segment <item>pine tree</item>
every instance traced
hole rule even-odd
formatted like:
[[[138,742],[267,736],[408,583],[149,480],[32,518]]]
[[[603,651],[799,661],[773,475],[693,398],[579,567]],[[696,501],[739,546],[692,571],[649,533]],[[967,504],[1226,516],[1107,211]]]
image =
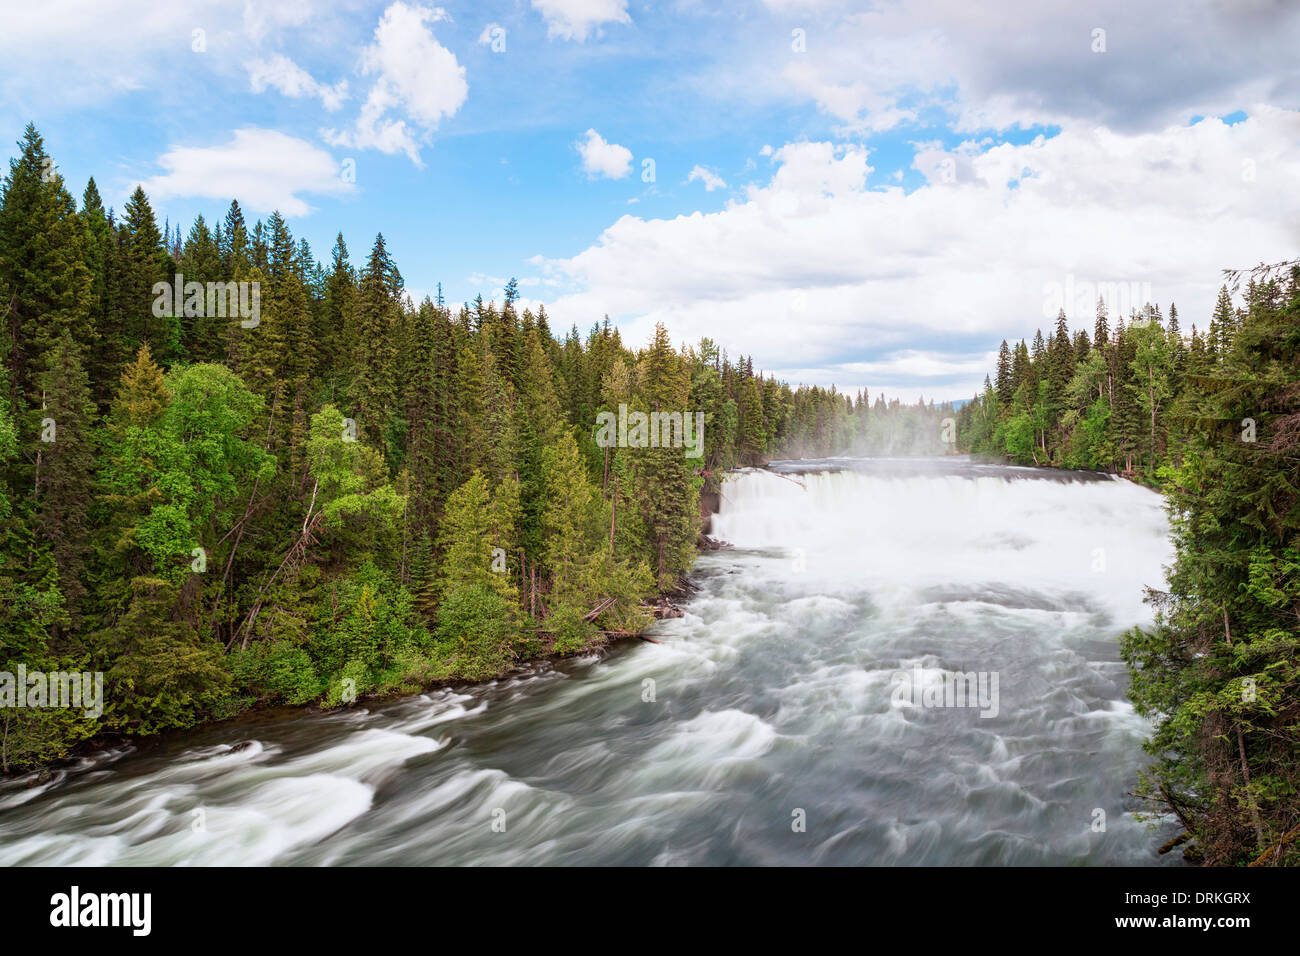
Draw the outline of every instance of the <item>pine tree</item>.
[[[754,378],[747,378],[741,388],[738,405],[741,433],[739,450],[742,462],[751,465],[760,463],[766,443],[766,438],[762,410],[762,397]]]
[[[13,388],[26,399],[33,402],[37,376],[45,365],[45,357],[67,332],[86,349],[93,344],[94,327],[90,320],[93,297],[93,276],[87,265],[85,227],[35,127],[27,125],[17,158],[11,158],[0,204],[0,313],[6,313],[11,345],[9,357]]]
[[[1131,328],[1127,337],[1132,344],[1133,353],[1130,362],[1131,378],[1129,385],[1137,406],[1148,424],[1146,445],[1148,463],[1153,475],[1164,448],[1159,423],[1161,413],[1173,393],[1172,382],[1174,355],[1169,336],[1158,324],[1153,324]]]
[[[634,463],[639,510],[647,535],[651,562],[660,590],[670,590],[677,587],[679,577],[691,566],[698,521],[698,484],[683,448],[652,448],[635,449]],[[644,352],[639,363],[638,376],[642,401],[649,412],[688,412],[689,382],[685,363],[673,350],[663,325],[657,325],[650,345]]]
[[[248,246],[248,234],[242,211],[237,201],[232,200],[223,220],[224,229],[222,235],[224,242],[219,243],[224,275],[229,278],[240,274],[249,268],[251,264]]]
[[[1155,594],[1156,626],[1129,632],[1121,645],[1133,679],[1130,694],[1138,711],[1156,724],[1147,748],[1155,760],[1141,780],[1140,794],[1179,818],[1204,862],[1211,865],[1295,862],[1293,795],[1299,782],[1294,755],[1299,741],[1289,705],[1300,683],[1293,609],[1300,600],[1295,543],[1300,527],[1296,449],[1300,418],[1300,268],[1292,267],[1285,302],[1265,307],[1242,329],[1224,339],[1224,314],[1215,315],[1221,351],[1219,371],[1201,381],[1202,392],[1191,415],[1188,448],[1167,488],[1177,550],[1167,594]],[[1247,419],[1257,432],[1241,429]]]
[[[443,503],[455,486],[453,442],[455,426],[453,385],[455,380],[450,321],[445,311],[426,298],[414,315],[411,345],[412,371],[405,384],[405,412],[408,425],[406,463],[412,474],[412,510],[419,533],[431,534]]]
[[[594,575],[596,558],[601,549],[600,508],[598,493],[591,484],[572,436],[565,433],[555,442],[547,446],[543,454],[542,469],[545,489],[542,525],[546,569],[550,574],[552,607],[566,604],[587,611],[601,585]]]
[[[1011,353],[1007,341],[1003,339],[1000,346],[996,372],[996,389],[1000,406],[1006,410],[1010,409],[1015,384],[1013,378]]]
[[[542,554],[545,538],[542,522],[542,512],[547,498],[543,463],[546,452],[569,434],[561,412],[548,359],[537,329],[533,327],[524,335],[526,356],[521,373],[521,389],[512,425],[519,447],[516,463],[520,486],[520,506],[519,539],[525,555],[535,562]]]
[[[356,411],[355,417],[362,437],[377,448],[386,448],[397,399],[397,383],[394,378],[397,361],[398,306],[394,297],[393,280],[396,270],[389,258],[381,234],[376,238],[367,265],[362,274],[356,302],[356,335],[350,392]]]
[[[267,270],[270,281],[274,285],[284,281],[290,272],[298,273],[298,251],[288,227],[278,210],[274,210],[266,226],[269,239]]]
[[[1093,348],[1103,348],[1109,344],[1109,324],[1107,307],[1103,297],[1099,295],[1096,304],[1096,316],[1094,329]]]
[[[113,252],[113,232],[95,182],[92,176],[84,189],[80,216],[83,229],[85,262],[90,275],[89,328],[83,335],[82,344],[88,346],[87,367],[97,400],[104,405],[109,397],[104,387],[110,382],[104,368],[105,355],[109,350],[105,348],[112,331],[109,322],[114,277],[110,276]]]
[[[1065,312],[1062,308],[1058,313],[1055,330],[1047,357],[1048,369],[1046,411],[1053,425],[1059,422],[1066,410],[1065,401],[1066,390],[1074,374],[1074,351],[1070,338]],[[1048,426],[1053,433],[1053,458],[1059,457],[1054,453],[1065,440],[1059,428]]]
[[[1224,356],[1229,350],[1234,332],[1235,314],[1230,295],[1225,284],[1220,289],[1212,315],[1207,346],[1207,351],[1216,358]]]
[[[66,330],[47,356],[40,380],[41,402],[37,432],[40,436],[33,446],[34,470],[34,528],[38,544],[48,548],[58,568],[60,585],[74,627],[79,625],[82,604],[86,594],[82,579],[87,548],[88,506],[91,499],[95,457],[92,430],[96,413],[88,379],[78,354],[79,348]]]
[[[114,369],[119,370],[140,345],[147,344],[155,357],[165,365],[180,357],[183,302],[172,302],[170,310],[155,304],[154,284],[159,282],[174,283],[174,274],[169,254],[164,249],[151,206],[142,188],[137,186],[124,210],[124,248],[120,267],[122,271],[118,309],[124,323],[125,355],[116,355]]]
[[[506,526],[510,507],[490,497],[487,479],[477,470],[448,500],[440,532],[438,550],[441,555],[438,590],[440,597],[437,630],[440,639],[461,659],[461,671],[469,676],[494,676],[503,670],[513,658],[512,645],[518,634],[518,599],[505,558],[509,553],[512,530]]]
[[[180,257],[179,268],[187,283],[192,281],[202,284],[225,281],[220,249],[203,216],[198,215],[185,241]],[[190,315],[191,309],[185,308],[182,320],[182,339],[186,356],[193,361],[217,361],[222,357],[225,337],[223,325],[232,318],[215,316],[206,308],[206,296],[204,306],[196,315]]]
[[[248,236],[248,258],[249,268],[257,269],[265,275],[270,272],[270,252],[267,226],[259,219],[254,225]]]
[[[296,270],[285,269],[263,297],[259,325],[245,334],[247,361],[244,377],[266,401],[270,416],[269,434],[274,448],[288,451],[290,474],[299,474],[302,462],[301,451],[307,436],[308,384],[312,361],[311,323],[305,291]]]
[[[316,365],[326,380],[326,394],[332,397],[340,383],[350,377],[352,357],[356,354],[357,336],[355,321],[356,277],[350,263],[346,244],[340,232],[332,250],[330,270],[324,284],[324,300],[314,327],[314,339],[316,346]]]

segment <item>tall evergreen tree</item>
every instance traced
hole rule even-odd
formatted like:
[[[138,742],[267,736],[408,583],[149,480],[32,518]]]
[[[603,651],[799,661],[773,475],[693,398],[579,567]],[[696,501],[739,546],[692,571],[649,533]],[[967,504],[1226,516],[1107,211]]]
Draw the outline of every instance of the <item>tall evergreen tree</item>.
[[[82,581],[87,551],[88,515],[95,464],[93,429],[96,414],[88,378],[79,357],[79,347],[66,330],[45,358],[45,367],[40,378],[41,405],[34,433],[39,436],[33,446],[34,470],[34,526],[38,545],[48,548],[58,569],[60,587],[74,627],[78,625],[86,591]]]
[[[120,346],[114,350],[114,370],[119,371],[141,345],[148,345],[153,355],[166,365],[180,357],[183,302],[156,303],[155,284],[162,281],[170,285],[174,282],[173,263],[163,246],[152,208],[142,188],[137,186],[124,210],[123,254],[120,264],[122,275],[119,289],[118,313],[123,323]]]
[[[396,270],[387,253],[382,235],[377,236],[366,267],[362,273],[356,300],[356,335],[350,392],[356,411],[355,417],[364,439],[379,448],[387,447],[390,427],[396,410],[397,386],[395,375],[397,359],[398,309],[394,289]]]
[[[0,303],[9,331],[12,387],[29,402],[46,356],[67,332],[86,350],[93,344],[95,328],[89,319],[93,301],[93,277],[86,261],[86,229],[65,186],[34,125],[27,126],[16,157],[11,159],[0,197]]]

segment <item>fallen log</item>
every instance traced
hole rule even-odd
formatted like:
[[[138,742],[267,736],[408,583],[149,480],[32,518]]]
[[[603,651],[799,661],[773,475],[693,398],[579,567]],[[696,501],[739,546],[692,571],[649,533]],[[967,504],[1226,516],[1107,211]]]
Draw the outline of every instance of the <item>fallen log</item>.
[[[592,622],[606,610],[613,606],[616,602],[615,598],[610,597],[603,599],[591,610],[584,615],[584,621]]]
[[[1164,855],[1191,838],[1191,833],[1185,832],[1164,843],[1157,851],[1159,855]]]
[[[623,630],[605,630],[601,632],[605,637],[622,638],[638,637],[643,640],[651,643],[665,645],[667,642],[656,639],[640,633]]]
[[[1267,848],[1255,859],[1249,863],[1248,867],[1268,865],[1271,857],[1275,858],[1272,865],[1277,865],[1276,857],[1280,857],[1282,848],[1300,836],[1300,826],[1297,826],[1280,838],[1277,843]]]

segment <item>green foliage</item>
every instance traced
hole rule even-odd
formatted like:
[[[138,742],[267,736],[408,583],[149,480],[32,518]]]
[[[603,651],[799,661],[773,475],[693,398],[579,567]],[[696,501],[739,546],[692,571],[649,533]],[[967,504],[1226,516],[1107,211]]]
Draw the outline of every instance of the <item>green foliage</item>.
[[[1049,348],[1039,334],[1032,352],[1022,343],[1000,351],[996,386],[963,407],[958,417],[960,444],[968,450],[1026,463],[1109,470],[1163,489],[1167,499],[1176,552],[1167,592],[1151,594],[1156,625],[1130,631],[1120,643],[1131,677],[1129,696],[1155,727],[1147,746],[1152,759],[1137,788],[1155,813],[1175,815],[1192,837],[1192,855],[1213,864],[1300,863],[1294,807],[1300,794],[1300,728],[1293,703],[1300,688],[1300,642],[1296,627],[1300,606],[1300,320],[1300,263],[1252,272],[1242,309],[1235,309],[1227,287],[1222,287],[1206,334],[1183,334],[1173,305],[1167,323],[1150,303],[1112,325],[1100,301],[1092,341],[1077,335],[1068,380],[1063,318]]]
[[[946,419],[957,419],[959,446],[1031,463],[1071,463],[1153,476],[1179,465],[1186,387],[1246,346],[1277,294],[1255,287],[1248,316],[1220,303],[1210,345],[1195,336],[1188,348],[1158,321],[1136,333],[1099,323],[1096,344],[1071,339],[1063,317],[1049,336],[1005,346],[983,395],[963,407],[784,384],[709,340],[678,349],[662,326],[645,343],[626,343],[612,321],[553,335],[544,308],[518,310],[518,285],[508,282],[504,301],[449,307],[441,297],[413,305],[381,235],[358,270],[340,234],[324,266],[278,213],[253,223],[233,200],[221,218],[200,218],[168,249],[142,188],[112,220],[92,180],[78,210],[35,130],[27,129],[0,201],[0,410],[0,657],[28,664],[88,661],[107,673],[108,711],[99,724],[50,716],[9,727],[10,766],[56,758],[96,726],[136,735],[215,719],[261,703],[345,705],[351,695],[393,694],[439,681],[490,679],[539,654],[569,654],[650,625],[646,599],[679,589],[694,560],[704,494],[717,494],[722,471],[780,456],[948,454]],[[153,286],[179,272],[189,281],[259,283],[260,323],[248,327],[228,315],[155,312]],[[604,447],[596,442],[598,414],[620,409],[705,422],[696,447]],[[1234,566],[1238,584],[1264,608],[1290,592],[1291,566],[1270,551]],[[1276,525],[1288,478],[1279,472],[1258,491],[1228,480],[1250,505],[1236,532]],[[1252,632],[1259,647],[1282,648],[1276,619]],[[1237,418],[1263,412],[1258,394],[1229,403]],[[57,420],[58,443],[38,442],[44,418]]]
[[[280,701],[290,704],[304,704],[321,696],[322,686],[316,674],[316,666],[307,650],[287,640],[261,640],[252,643],[247,649],[237,649],[231,653],[229,664],[234,684],[263,701]]]
[[[158,390],[145,351],[125,377],[114,419],[119,441],[112,446],[102,480],[110,505],[140,508],[135,522],[126,528],[120,547],[137,547],[142,553],[152,574],[177,583],[189,572],[195,548],[215,548],[220,529],[227,527],[242,498],[254,482],[272,476],[276,463],[253,438],[253,427],[265,404],[232,372],[220,365],[176,366]],[[159,401],[166,401],[160,411],[154,411]]]
[[[515,660],[513,647],[519,636],[516,610],[500,590],[481,582],[462,585],[446,596],[440,605],[435,633],[439,644],[439,651],[450,659],[452,673],[458,678],[468,680],[482,680],[502,675]]]
[[[780,453],[823,454],[871,443],[896,453],[933,449],[945,406],[878,406],[821,388],[792,390],[706,341],[678,352],[661,326],[644,348],[628,348],[607,318],[586,336],[553,337],[544,309],[518,311],[515,282],[501,304],[481,300],[454,313],[440,297],[412,306],[381,235],[361,270],[354,270],[341,234],[324,268],[278,213],[251,224],[235,200],[213,228],[203,216],[166,248],[148,197],[138,188],[114,222],[91,180],[79,212],[47,161],[38,133],[29,128],[8,177],[0,215],[0,286],[15,312],[0,345],[0,641],[13,659],[46,660],[53,652],[88,655],[110,673],[108,727],[139,734],[219,718],[256,704],[347,703],[348,694],[385,694],[450,679],[483,680],[537,655],[575,653],[613,634],[638,633],[651,623],[645,599],[677,588],[694,560],[702,493],[724,469]],[[705,421],[695,447],[603,448],[593,441],[598,412],[620,407]],[[257,283],[261,321],[252,327],[203,309],[154,310],[154,285],[180,272],[187,282]],[[82,731],[32,724],[30,754],[61,754]],[[36,423],[55,416],[61,444],[36,446]]]
[[[554,638],[553,652],[562,655],[578,653],[585,650],[600,639],[600,632],[594,625],[587,621],[579,609],[570,605],[566,605],[558,608],[547,620],[547,626]]]
[[[28,125],[0,189],[0,300],[3,304],[3,324],[15,332],[6,356],[16,392],[39,406],[36,378],[47,363],[43,360],[66,333],[73,336],[81,350],[94,343],[95,331],[90,319],[93,276],[86,262],[86,238],[84,222],[76,213],[75,204],[34,126]]]
[[[312,656],[323,675],[342,673],[349,664],[363,666],[366,672],[366,689],[372,685],[371,675],[391,667],[396,650],[413,645],[428,645],[427,632],[414,610],[410,592],[375,565],[367,562],[356,574],[333,586],[318,608],[316,632],[310,644]]]
[[[131,601],[124,615],[106,632],[99,636],[99,643],[110,662],[106,673],[107,721],[111,726],[133,733],[144,734],[192,725],[200,721],[222,696],[228,687],[229,675],[220,647],[190,620],[189,596],[168,580],[140,576],[131,582]]]
[[[328,525],[337,528],[356,518],[368,528],[371,543],[397,520],[404,508],[404,502],[391,483],[381,454],[375,449],[356,440],[345,425],[343,416],[330,404],[312,417],[311,431],[307,446],[308,457],[316,491],[315,505],[320,508]]]

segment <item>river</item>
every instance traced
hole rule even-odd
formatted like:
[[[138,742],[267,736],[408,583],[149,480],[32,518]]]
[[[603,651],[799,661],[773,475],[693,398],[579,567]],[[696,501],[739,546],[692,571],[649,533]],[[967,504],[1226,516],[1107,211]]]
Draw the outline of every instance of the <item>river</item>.
[[[143,747],[93,754],[41,785],[28,777],[0,784],[0,863],[60,865],[632,864],[1151,865],[1175,862],[1154,852],[1171,830],[1137,821],[1132,797],[1147,727],[1123,696],[1127,678],[1116,640],[1125,629],[1150,620],[1143,586],[1160,586],[1172,553],[1160,496],[1119,479],[940,460],[787,462],[727,479],[712,533],[735,547],[701,555],[684,617],[655,624],[656,644],[637,641],[477,687],[447,690],[332,713],[280,712],[203,729]]]

